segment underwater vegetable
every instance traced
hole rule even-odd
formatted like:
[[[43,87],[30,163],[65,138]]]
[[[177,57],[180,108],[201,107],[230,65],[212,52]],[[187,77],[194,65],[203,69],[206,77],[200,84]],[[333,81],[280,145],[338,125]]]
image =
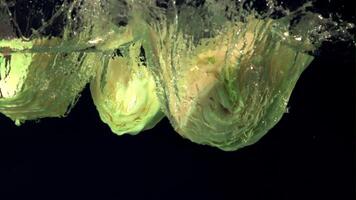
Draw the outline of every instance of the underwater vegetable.
[[[280,21],[269,19],[259,19],[252,16],[246,18],[245,22],[231,22],[221,13],[215,10],[211,15],[206,14],[211,7],[202,7],[193,13],[188,6],[171,15],[175,18],[151,25],[148,21],[145,31],[147,55],[156,78],[160,84],[159,92],[161,104],[165,113],[178,133],[194,142],[214,146],[224,150],[231,151],[252,144],[258,140],[281,119],[284,113],[291,93],[300,75],[313,59],[306,51],[314,49],[307,39],[300,40],[288,35],[288,27]],[[207,15],[210,23],[203,23]],[[189,19],[194,17],[195,21],[190,23]],[[214,29],[208,28],[215,25]],[[215,19],[220,23],[214,23]],[[196,24],[198,20],[201,24]]]
[[[151,128],[159,122],[163,115],[160,111],[160,104],[156,94],[156,86],[152,75],[145,65],[144,60],[144,55],[140,55],[141,45],[138,43],[133,43],[123,53],[118,49],[114,55],[104,56],[102,59],[103,64],[98,67],[95,79],[91,82],[91,89],[92,97],[102,120],[109,125],[112,131],[120,135],[125,133],[136,134],[143,130]]]
[[[0,112],[11,118],[18,124],[24,121],[48,117],[60,117],[68,113],[75,103],[81,90],[90,82],[91,95],[101,118],[118,136],[126,133],[134,134],[153,127],[166,115],[174,128],[180,135],[196,143],[213,146],[228,151],[235,150],[254,143],[269,131],[282,117],[295,84],[304,70],[311,62],[316,49],[325,41],[331,41],[335,38],[341,41],[354,41],[354,24],[340,19],[336,22],[331,15],[327,18],[312,11],[312,2],[307,2],[298,8],[289,10],[273,0],[267,2],[264,10],[261,6],[254,7],[256,2],[228,0],[186,0],[182,1],[166,0],[94,0],[88,1],[77,0],[73,1],[0,1]],[[27,9],[27,15],[20,15]]]
[[[109,19],[104,17],[103,10],[98,8],[101,0],[64,2],[53,8],[53,16],[47,17],[46,13],[50,10],[40,2],[17,2],[11,5],[1,2],[0,9],[0,28],[6,28],[6,32],[0,29],[0,111],[18,124],[27,120],[33,120],[46,117],[60,117],[66,115],[74,105],[81,91],[95,73],[96,59],[91,59],[97,52],[94,45],[106,45],[102,42],[111,35],[106,24],[98,23]],[[31,11],[26,22],[34,27],[27,26],[20,28],[18,22],[13,16],[16,16],[16,9],[10,10],[8,6],[18,5],[19,9],[26,7]],[[56,21],[53,35],[48,35],[47,27]],[[43,5],[43,10],[35,7],[34,5]],[[98,15],[89,15],[92,11],[96,11]],[[37,21],[42,21],[42,26],[37,26]],[[67,20],[67,24],[62,24],[60,20]]]
[[[0,48],[7,48],[14,52],[0,56],[1,77],[0,84],[0,112],[14,120],[19,124],[26,120],[31,120],[46,117],[56,117],[65,115],[67,111],[75,102],[79,92],[83,89],[92,74],[90,67],[85,59],[89,54],[82,52],[71,53],[70,55],[63,53],[41,53],[39,48],[54,46],[58,45],[60,40],[53,38],[51,39],[35,40],[28,42],[16,40],[8,41],[0,41]],[[37,53],[31,52],[26,52],[26,48],[30,48],[34,51],[38,49]]]

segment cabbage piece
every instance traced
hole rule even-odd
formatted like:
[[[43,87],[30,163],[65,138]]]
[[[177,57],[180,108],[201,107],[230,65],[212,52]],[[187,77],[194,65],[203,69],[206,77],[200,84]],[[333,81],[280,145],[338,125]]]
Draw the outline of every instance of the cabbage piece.
[[[119,135],[127,133],[132,134],[136,134],[143,130],[150,129],[162,119],[163,114],[160,110],[160,104],[156,94],[156,89],[155,82],[152,75],[145,65],[142,55],[140,56],[140,49],[141,45],[138,43],[133,43],[122,54],[118,48],[114,55],[107,55],[102,58],[103,64],[98,67],[95,79],[91,83],[91,89],[92,97],[103,122],[109,125],[113,132]]]
[[[252,17],[245,18],[245,22],[234,22],[229,20],[222,9],[211,4],[210,7],[202,7],[198,9],[187,7],[175,12],[167,17],[158,13],[161,18],[157,21],[148,18],[137,27],[136,34],[142,34],[146,41],[144,45],[147,52],[149,63],[153,66],[152,70],[160,86],[158,91],[162,107],[165,113],[178,133],[196,143],[214,146],[227,151],[231,151],[255,143],[273,127],[281,118],[285,111],[291,93],[299,77],[308,64],[312,61],[313,57],[304,52],[314,49],[307,37],[302,39],[293,35],[288,32],[288,25],[283,20],[259,19]]]
[[[19,33],[19,38],[16,38],[15,29],[20,23],[13,16],[7,8],[7,3],[1,6],[0,11],[0,27],[2,28],[0,36],[0,112],[11,118],[18,124],[26,120],[32,120],[40,118],[64,116],[75,103],[79,93],[94,74],[94,66],[91,60],[95,53],[103,50],[95,49],[95,45],[105,45],[104,41],[113,36],[109,20],[100,4],[101,0],[94,0],[92,1],[82,1],[64,2],[61,6],[53,8],[53,16],[49,19],[45,18],[41,9],[37,10],[33,7],[32,2],[12,2],[30,10],[34,8],[36,12],[31,12],[31,16],[28,16],[27,27],[22,27],[26,34]],[[58,27],[58,32],[56,36],[48,35],[46,30],[50,29],[56,32]],[[54,24],[66,15],[66,24]],[[42,21],[42,25],[38,26],[38,23],[30,23],[31,20],[36,21]],[[14,28],[10,25],[14,24]],[[92,14],[94,11],[96,15]]]
[[[53,53],[49,52],[45,53],[34,50],[45,46],[48,48],[56,46],[60,43],[59,39],[53,38],[51,39],[34,40],[30,42],[25,42],[17,40],[5,41],[0,41],[0,48],[5,49],[10,49],[15,52],[0,55],[0,69],[1,74],[0,87],[0,112],[12,119],[18,124],[26,120],[31,120],[46,117],[56,117],[65,115],[70,107],[74,104],[79,93],[88,82],[94,71],[85,59],[90,53],[81,52],[63,53]],[[27,51],[28,46],[35,52]]]

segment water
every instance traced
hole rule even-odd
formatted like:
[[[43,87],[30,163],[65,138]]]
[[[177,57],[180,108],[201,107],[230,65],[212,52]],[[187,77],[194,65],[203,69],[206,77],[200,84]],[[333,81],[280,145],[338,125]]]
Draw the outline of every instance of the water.
[[[319,48],[326,42],[343,41],[354,45],[354,25],[334,12],[318,12],[318,1],[292,1],[202,0],[157,0],[99,0],[47,1],[9,1],[1,0],[0,7],[0,75],[0,111],[17,122],[41,118],[65,115],[75,103],[82,88],[93,78],[103,77],[105,70],[109,65],[104,60],[120,50],[125,54],[135,43],[143,46],[145,65],[140,65],[141,60],[128,58],[136,61],[129,66],[114,65],[122,70],[141,71],[136,66],[141,66],[143,72],[148,73],[155,85],[154,95],[148,95],[152,99],[157,95],[161,109],[179,134],[195,142],[218,147],[224,150],[234,150],[256,142],[276,124],[284,113],[292,90],[303,70],[311,63]],[[100,113],[100,105],[112,105],[118,109],[118,104],[135,109],[123,99],[131,99],[125,95],[113,98],[105,97],[94,98]],[[114,130],[115,123],[134,123],[135,119],[126,120],[125,116],[116,117],[110,125],[113,112],[107,111],[103,120]],[[105,82],[117,85],[126,77],[120,76],[106,78]],[[134,82],[146,81],[147,77],[136,78],[128,72],[128,78]],[[154,101],[146,100],[134,105],[144,107]],[[112,88],[114,92],[127,89],[124,83],[122,87]],[[152,122],[143,120],[140,130]],[[130,129],[117,131],[130,133]],[[138,114],[137,118],[145,118]]]

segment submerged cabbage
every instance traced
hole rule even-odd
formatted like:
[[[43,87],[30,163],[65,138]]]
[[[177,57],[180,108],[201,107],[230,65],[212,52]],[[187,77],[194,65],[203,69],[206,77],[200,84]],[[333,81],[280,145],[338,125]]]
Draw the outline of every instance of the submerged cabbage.
[[[288,10],[278,6],[274,0],[268,1],[265,14],[250,8],[253,4],[247,5],[247,1],[223,0],[207,0],[203,1],[189,0],[179,1],[153,0],[89,0],[57,2],[52,14],[48,13],[47,5],[40,1],[13,1],[0,3],[0,112],[14,120],[19,124],[23,121],[47,117],[64,116],[74,104],[81,90],[89,81],[93,100],[102,119],[118,136],[127,133],[134,134],[153,127],[165,114],[177,132],[182,136],[196,143],[213,146],[229,152],[254,143],[269,131],[283,116],[292,91],[300,75],[313,59],[313,53],[323,41],[331,40],[333,36],[347,39],[355,37],[347,30],[354,29],[353,24],[343,22],[339,24],[307,9],[312,3],[308,3],[295,10]],[[22,12],[26,5],[28,9],[33,9],[37,12],[30,12],[27,23],[33,25],[22,30],[16,22],[16,12]],[[35,5],[41,5],[43,10],[37,9]],[[49,29],[52,24],[55,28]]]
[[[288,29],[281,21],[270,19],[259,19],[252,16],[248,17],[245,22],[231,23],[224,14],[220,14],[216,10],[208,17],[210,7],[203,7],[194,13],[188,7],[172,14],[173,18],[159,23],[143,22],[141,27],[146,27],[136,33],[145,32],[146,42],[145,47],[148,53],[148,59],[153,67],[152,71],[160,84],[159,93],[162,106],[165,113],[178,133],[196,143],[214,146],[227,151],[234,150],[252,144],[258,140],[279,121],[285,112],[288,100],[297,80],[305,68],[309,65],[313,57],[304,52],[314,49],[307,39],[300,40],[289,34]],[[209,17],[210,23],[203,23]],[[197,20],[190,22],[190,17]],[[200,20],[201,24],[194,24]]]
[[[162,119],[163,115],[160,111],[160,104],[156,95],[156,86],[152,75],[145,65],[142,55],[140,56],[141,45],[138,43],[133,43],[123,53],[118,49],[114,55],[103,56],[102,60],[103,64],[99,66],[95,77],[91,84],[91,89],[92,97],[103,122],[107,123],[114,132],[120,135],[125,133],[136,134],[143,130],[150,129]]]
[[[103,23],[107,19],[102,17],[104,13],[100,6],[101,0],[65,2],[53,9],[53,16],[47,21],[43,21],[47,11],[44,4],[45,11],[31,7],[35,5],[40,5],[40,1],[35,3],[27,2],[13,2],[9,5],[4,2],[0,3],[0,104],[0,112],[15,121],[18,125],[27,120],[33,120],[46,117],[59,117],[67,114],[76,101],[80,92],[90,80],[94,73],[96,45],[106,45],[102,42],[110,36],[110,27]],[[21,31],[14,15],[10,13],[17,9],[9,9],[9,6],[17,6],[17,3],[19,7],[28,5],[28,9],[32,9],[27,20],[28,25]],[[54,29],[59,30],[57,35],[46,35],[47,28],[50,24],[60,20],[65,17],[67,24],[58,23]],[[41,21],[43,25],[38,27],[37,21]],[[91,15],[94,10],[98,15]],[[29,25],[37,26],[30,29]]]
[[[37,52],[39,53],[26,52],[25,49],[18,49],[25,47],[31,47],[32,50],[38,47],[55,46],[59,44],[59,40],[53,37],[52,39],[34,40],[30,42],[16,41],[0,41],[0,48],[10,48],[17,51],[10,54],[0,56],[1,75],[0,86],[0,112],[14,120],[18,124],[26,120],[31,120],[46,117],[56,117],[65,115],[70,106],[74,104],[79,93],[88,81],[93,72],[85,59],[89,53],[79,52],[69,54],[61,53],[47,53]]]

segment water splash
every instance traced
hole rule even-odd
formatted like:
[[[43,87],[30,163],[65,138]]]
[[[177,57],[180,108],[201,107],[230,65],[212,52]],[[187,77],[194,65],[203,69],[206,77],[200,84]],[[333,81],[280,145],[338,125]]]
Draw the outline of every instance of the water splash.
[[[322,45],[327,42],[341,41],[351,43],[355,47],[354,39],[355,25],[336,13],[319,12],[316,5],[321,1],[312,2],[265,0],[267,1],[241,0],[101,0],[86,1],[82,0],[40,1],[14,1],[0,0],[0,94],[0,111],[18,122],[46,117],[65,115],[75,103],[82,88],[91,80],[93,97],[104,122],[108,123],[115,132],[122,133],[130,132],[135,133],[158,122],[160,118],[152,117],[159,112],[156,94],[161,108],[179,134],[197,143],[215,146],[224,150],[235,150],[258,141],[263,135],[279,121],[286,109],[287,103],[293,88],[300,75],[313,59]],[[125,52],[136,52],[131,48],[141,46],[145,54],[138,59],[136,54],[125,54]],[[124,91],[130,91],[136,99],[133,104],[125,101],[128,97]],[[116,54],[114,65],[102,61]],[[133,84],[125,84],[125,79],[142,85],[138,88]],[[126,63],[116,57],[120,53]],[[143,78],[137,78],[135,74],[144,74]],[[149,90],[140,91],[147,86]],[[121,94],[111,98],[114,93]],[[143,111],[134,112],[136,108]],[[139,96],[142,92],[148,94]]]

